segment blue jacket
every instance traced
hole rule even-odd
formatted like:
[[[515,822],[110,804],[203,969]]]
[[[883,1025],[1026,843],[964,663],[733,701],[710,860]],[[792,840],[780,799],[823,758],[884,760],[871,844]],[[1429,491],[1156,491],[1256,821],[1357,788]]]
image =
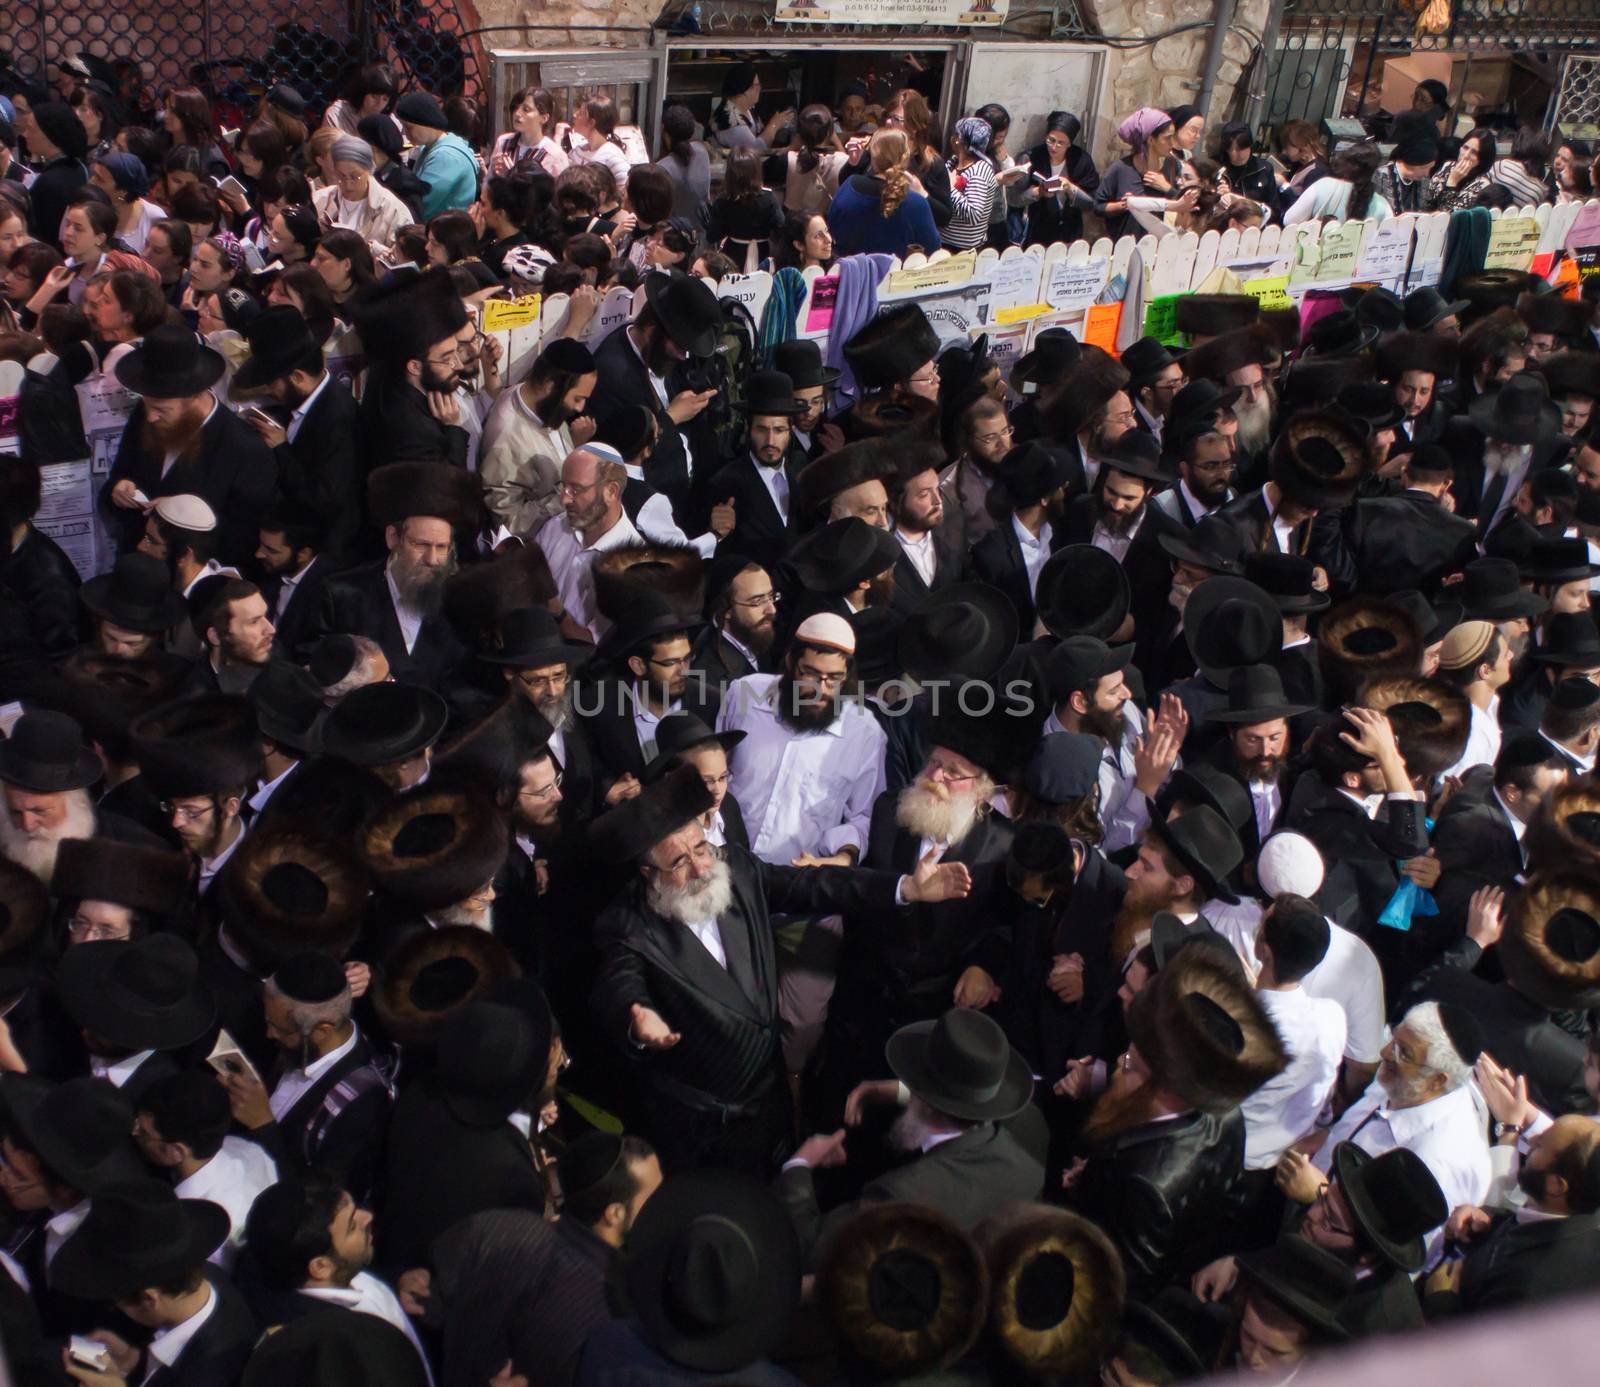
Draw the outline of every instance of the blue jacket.
[[[866,252],[904,256],[910,246],[918,246],[927,254],[939,248],[940,236],[926,198],[912,190],[892,216],[884,217],[881,212],[882,178],[868,175],[855,175],[841,185],[829,208],[827,220],[833,236],[836,256],[846,256]]]
[[[428,185],[428,192],[423,208],[423,220],[427,221],[440,212],[453,209],[467,210],[477,197],[479,178],[479,165],[468,144],[456,134],[445,133],[434,143],[419,153],[411,170]]]

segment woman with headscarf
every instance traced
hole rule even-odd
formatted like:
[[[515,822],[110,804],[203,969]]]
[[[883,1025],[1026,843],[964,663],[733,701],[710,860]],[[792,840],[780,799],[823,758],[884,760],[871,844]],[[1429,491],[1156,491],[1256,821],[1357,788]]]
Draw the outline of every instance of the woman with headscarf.
[[[1277,185],[1274,171],[1266,159],[1256,152],[1253,132],[1246,122],[1229,122],[1222,129],[1217,150],[1214,156],[1221,169],[1219,188],[1271,208],[1277,206]]]
[[[1205,117],[1198,107],[1184,103],[1166,111],[1173,123],[1173,144],[1161,171],[1169,186],[1163,187],[1152,183],[1161,191],[1173,192],[1178,183],[1178,175],[1182,165],[1194,159],[1204,134]]]
[[[941,234],[942,244],[955,252],[978,248],[987,240],[995,186],[995,170],[988,157],[992,128],[987,121],[971,116],[959,120],[951,137],[952,154],[947,164],[951,179],[953,216]]]
[[[1146,176],[1153,172],[1159,176],[1161,165],[1171,151],[1173,139],[1173,123],[1166,111],[1144,106],[1124,120],[1118,128],[1118,137],[1130,146],[1131,153],[1115,161],[1102,179],[1094,198],[1095,209],[1106,221],[1108,234],[1114,239],[1127,235],[1140,235],[1142,228],[1127,206],[1129,197],[1162,196],[1151,188]],[[1192,191],[1182,197],[1165,199],[1165,210],[1176,212],[1193,206],[1198,199],[1197,192]]]
[[[1029,179],[1022,198],[1028,212],[1025,245],[1077,240],[1083,236],[1082,213],[1095,205],[1094,191],[1100,186],[1101,176],[1088,152],[1076,143],[1082,127],[1077,115],[1058,109],[1047,116],[1045,141],[1028,151],[1023,162],[1029,166]]]
[[[372,147],[362,138],[341,134],[334,140],[331,151],[333,182],[313,193],[313,204],[320,219],[330,227],[356,231],[372,246],[382,250],[391,246],[400,228],[412,222],[411,210],[403,200],[380,183],[374,173],[375,161]]]
[[[736,63],[728,71],[723,81],[721,98],[712,114],[712,133],[718,144],[727,149],[742,148],[764,153],[770,148],[779,130],[794,121],[796,111],[791,107],[773,114],[763,126],[753,111],[761,96],[761,83],[755,67],[748,63]]]
[[[149,229],[166,215],[164,209],[143,197],[149,189],[149,177],[142,162],[131,155],[114,150],[91,159],[91,183],[106,193],[117,216],[117,237],[133,252],[142,255]]]

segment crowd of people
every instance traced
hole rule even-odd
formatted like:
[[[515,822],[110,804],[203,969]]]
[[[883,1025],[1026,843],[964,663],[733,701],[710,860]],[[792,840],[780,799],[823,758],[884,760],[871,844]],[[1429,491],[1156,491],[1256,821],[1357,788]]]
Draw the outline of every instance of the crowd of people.
[[[22,363],[18,455],[0,457],[0,1198],[0,1337],[14,1382],[199,1387],[897,1381],[1172,1383],[1234,1365],[1281,1383],[1338,1345],[1582,1291],[1600,1270],[1600,629],[1600,277],[1568,297],[1528,274],[1451,272],[1449,291],[1357,289],[1282,313],[1225,292],[1180,299],[1181,348],[1144,336],[1114,356],[1049,327],[1005,376],[983,337],[945,345],[914,301],[873,312],[868,275],[843,276],[827,350],[770,315],[751,339],[707,282],[746,265],[828,266],[865,253],[1059,239],[1152,214],[1184,225],[1521,203],[1586,191],[1588,151],[1535,138],[1474,131],[1452,160],[1430,92],[1395,123],[1390,161],[1285,126],[1282,169],[1235,123],[1206,160],[1204,112],[1139,110],[1120,129],[1131,152],[1100,175],[1065,112],[1016,160],[999,105],[939,125],[914,87],[761,118],[754,70],[735,67],[706,128],[673,107],[658,163],[636,162],[608,99],[560,112],[542,89],[517,92],[492,142],[474,111],[363,68],[321,119],[281,83],[233,140],[193,88],[143,98],[81,60],[56,91],[0,80],[1,360]],[[128,403],[95,503],[113,558],[82,576],[40,518],[52,466],[86,458],[84,399]],[[486,299],[536,288],[571,299],[519,379],[477,320]],[[602,334],[594,309],[613,285],[637,291],[629,320]],[[329,370],[330,343],[356,337],[355,381]]]

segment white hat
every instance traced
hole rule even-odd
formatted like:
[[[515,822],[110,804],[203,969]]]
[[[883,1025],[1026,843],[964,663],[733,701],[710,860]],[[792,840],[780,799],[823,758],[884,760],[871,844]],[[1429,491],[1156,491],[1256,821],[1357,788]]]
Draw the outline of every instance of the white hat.
[[[846,619],[832,613],[820,612],[807,617],[800,625],[795,633],[795,639],[800,643],[832,649],[852,657],[856,651],[856,638],[854,629]]]
[[[211,507],[202,497],[192,494],[178,494],[158,498],[153,504],[153,510],[159,518],[178,528],[194,532],[211,532],[217,528],[217,518]]]
[[[1324,879],[1324,864],[1318,848],[1305,836],[1292,832],[1282,832],[1273,835],[1261,846],[1256,863],[1256,874],[1264,895],[1270,900],[1287,893],[1311,898],[1320,888]]]

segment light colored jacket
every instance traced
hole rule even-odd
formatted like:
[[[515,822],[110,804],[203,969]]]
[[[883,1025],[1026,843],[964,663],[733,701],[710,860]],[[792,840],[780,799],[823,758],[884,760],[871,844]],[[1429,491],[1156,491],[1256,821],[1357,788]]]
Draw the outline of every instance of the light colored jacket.
[[[318,189],[313,195],[313,204],[319,218],[325,222],[346,225],[357,232],[372,245],[386,249],[392,246],[400,229],[414,221],[410,208],[395,194],[380,184],[373,175],[368,182],[368,192],[357,217],[352,220],[348,214],[350,204],[346,204],[346,214],[341,218],[337,186]]]

